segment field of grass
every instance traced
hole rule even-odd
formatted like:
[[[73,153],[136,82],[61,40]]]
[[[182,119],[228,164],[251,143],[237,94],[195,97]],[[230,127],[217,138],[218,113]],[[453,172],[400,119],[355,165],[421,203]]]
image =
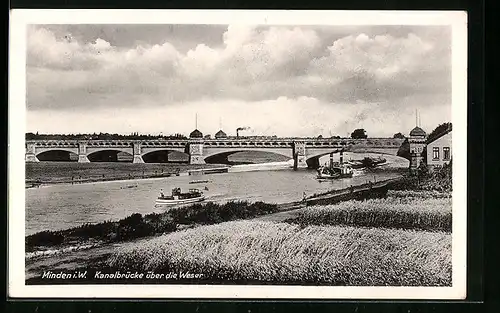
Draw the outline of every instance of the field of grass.
[[[452,222],[452,203],[451,198],[431,193],[403,192],[394,192],[390,191],[390,196],[384,199],[372,199],[364,201],[348,201],[333,205],[317,206],[312,206],[303,211],[295,218],[286,221],[296,223],[304,226],[311,225],[345,225],[365,227],[375,227],[409,229],[417,229],[431,231],[442,231],[451,232]]]
[[[395,198],[419,199],[451,199],[452,197],[451,192],[443,192],[428,190],[430,191],[424,190],[415,191],[409,190],[389,190],[387,194],[388,197]]]
[[[163,163],[146,163],[140,164],[113,162],[78,163],[76,162],[41,162],[37,163],[26,163],[26,182],[32,182],[38,180],[45,183],[56,183],[86,180],[101,180],[130,179],[172,175],[192,169],[220,166],[208,164],[198,165],[183,164]]]
[[[108,259],[107,264],[112,269],[164,272],[175,271],[188,271],[192,273],[203,273],[205,282],[226,282],[289,284],[339,285],[362,286],[449,286],[451,282],[451,235],[443,232],[427,232],[390,229],[362,228],[331,226],[312,226],[302,227],[294,224],[251,221],[236,221],[207,226],[202,226],[157,237],[139,245],[130,245],[121,249]]]

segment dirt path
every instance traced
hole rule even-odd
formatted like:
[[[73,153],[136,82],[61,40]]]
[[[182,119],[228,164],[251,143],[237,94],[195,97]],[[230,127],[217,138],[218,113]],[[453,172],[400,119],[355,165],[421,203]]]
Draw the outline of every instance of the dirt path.
[[[298,214],[307,209],[304,207],[300,208],[298,208],[290,210],[266,215],[262,216],[252,219],[253,220],[263,221],[282,222],[288,219],[292,218],[297,217]]]
[[[98,264],[104,261],[113,253],[118,249],[129,245],[134,244],[151,239],[151,237],[147,237],[139,239],[120,243],[109,243],[87,249],[68,252],[63,252],[48,256],[30,259],[26,259],[25,268],[25,278],[26,280],[42,276],[45,271],[57,272],[62,271],[71,271],[78,268],[84,268]]]

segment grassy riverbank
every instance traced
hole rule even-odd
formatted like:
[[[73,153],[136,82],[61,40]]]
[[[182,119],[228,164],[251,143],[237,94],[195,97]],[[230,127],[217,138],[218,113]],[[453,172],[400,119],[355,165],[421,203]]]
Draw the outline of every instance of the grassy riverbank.
[[[443,233],[416,232],[412,231],[330,226],[308,226],[304,228],[294,224],[250,221],[236,221],[182,231],[155,238],[143,243],[121,249],[107,260],[107,265],[113,269],[145,271],[154,271],[160,273],[187,271],[194,273],[203,273],[205,281],[224,283],[237,281],[259,283],[370,286],[432,286],[449,285],[451,281],[451,235]]]
[[[156,235],[175,231],[183,225],[201,225],[212,224],[239,219],[245,219],[277,212],[277,205],[260,202],[251,203],[244,201],[232,201],[223,204],[211,203],[197,204],[176,208],[160,214],[154,213],[143,216],[137,213],[117,221],[107,221],[95,224],[87,224],[69,229],[57,231],[44,231],[25,237],[25,247],[27,252],[59,248],[67,246],[79,246],[94,243],[104,243],[128,241],[133,239]]]
[[[410,229],[433,231],[442,231],[451,232],[452,222],[452,207],[451,198],[428,198],[423,196],[413,197],[403,197],[402,193],[398,193],[398,197],[390,196],[384,199],[371,199],[364,201],[349,201],[340,203],[335,205],[313,206],[301,212],[298,217],[286,221],[290,223],[296,223],[304,226],[315,225],[341,225],[362,227]]]
[[[297,218],[278,222],[248,221],[229,222],[171,233],[119,249],[101,265],[110,270],[128,270],[166,272],[186,271],[205,274],[200,282],[221,283],[310,284],[318,285],[385,286],[449,286],[451,282],[451,198],[425,192],[409,192],[407,197],[401,191],[389,193],[386,199],[361,201],[351,200],[337,205],[309,207],[301,210]]]
[[[250,203],[245,201],[232,201],[222,204],[209,202],[205,203],[198,203],[182,207],[172,208],[166,212],[161,214],[154,213],[143,216],[136,213],[118,221],[106,221],[99,223],[82,225],[78,227],[57,231],[44,231],[30,235],[26,237],[26,251],[31,252],[37,250],[51,249],[64,246],[80,246],[97,242],[121,242],[133,239],[156,235],[177,230],[178,225],[198,225],[214,224],[237,219],[247,219],[275,213],[279,211],[289,211],[315,203],[314,198],[308,197],[307,200],[282,204],[278,205],[261,202]],[[365,199],[385,196],[387,188],[370,189],[364,185],[356,186],[351,193],[345,190],[340,194],[335,190],[322,194],[322,202],[330,203],[344,201],[348,199]],[[330,198],[329,194],[333,195],[336,199]]]
[[[96,253],[86,253],[91,258],[77,262],[81,268],[108,273],[134,271],[142,272],[153,271],[157,273],[179,272],[204,273],[201,279],[167,281],[162,283],[284,284],[374,286],[449,286],[451,282],[451,228],[447,226],[451,219],[451,199],[449,194],[425,191],[389,191],[387,198],[363,201],[353,200],[334,205],[303,208],[297,218],[271,222],[256,221],[249,218],[273,214],[279,210],[276,206],[238,202],[223,206],[214,204],[194,205],[160,215],[135,215],[113,225],[109,224],[65,231],[60,233],[77,235],[85,229],[88,238],[106,238],[108,243],[123,242],[123,245],[95,248]],[[36,259],[27,260],[27,266],[41,271],[47,259],[42,259],[37,263]],[[55,268],[76,262],[65,254],[61,257],[66,261],[57,263]],[[48,283],[31,272],[29,283]],[[134,241],[138,234],[159,235]],[[105,280],[97,283],[120,283],[120,280]],[[152,283],[151,279],[132,283]],[[194,228],[179,227],[179,222]],[[234,219],[251,219],[238,221]]]
[[[121,180],[174,176],[192,169],[219,167],[222,165],[212,164],[205,164],[201,165],[177,163],[121,163],[117,162],[95,163],[55,162],[40,162],[38,163],[26,163],[26,177],[25,179],[27,184],[34,183],[50,184],[65,183],[79,183],[100,181]]]
[[[97,248],[98,255],[89,251],[90,260],[81,260],[81,252],[73,258],[65,257],[64,262],[43,263],[48,259],[27,259],[27,266],[37,271],[30,273],[29,283],[46,283],[39,274],[48,266],[55,270],[70,263],[72,271],[77,268],[101,271],[107,273],[134,271],[142,272],[169,273],[189,272],[202,274],[200,278],[185,280],[138,280],[130,283],[145,283],[260,284],[344,285],[355,286],[451,286],[451,221],[452,217],[451,184],[451,166],[435,172],[422,174],[418,177],[406,176],[379,199],[345,201],[338,204],[303,206],[295,216],[261,222],[252,218],[279,215],[280,207],[262,203],[237,202],[226,205],[198,204],[159,215],[137,216],[102,226],[91,225],[86,229],[87,237],[105,242],[123,244]],[[45,235],[35,234],[26,245],[32,249],[41,247]],[[62,246],[81,235],[74,229],[63,232]],[[86,283],[124,283],[123,279],[93,281],[91,277]],[[158,235],[137,240],[137,234]]]

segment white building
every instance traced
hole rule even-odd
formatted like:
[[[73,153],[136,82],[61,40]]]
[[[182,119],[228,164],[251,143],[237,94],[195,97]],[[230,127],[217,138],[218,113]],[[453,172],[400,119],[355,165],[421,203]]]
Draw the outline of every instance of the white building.
[[[427,144],[427,165],[432,167],[437,166],[442,166],[449,163],[452,158],[452,136],[451,129],[448,130]]]

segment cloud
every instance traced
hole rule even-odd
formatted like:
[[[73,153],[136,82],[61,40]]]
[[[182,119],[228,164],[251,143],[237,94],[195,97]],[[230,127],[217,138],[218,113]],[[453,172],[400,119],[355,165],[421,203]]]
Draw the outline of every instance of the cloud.
[[[414,124],[414,108],[409,106],[396,111],[388,112],[378,108],[376,104],[359,102],[356,106],[343,103],[333,104],[309,97],[290,98],[280,97],[275,99],[249,102],[235,99],[215,101],[193,101],[181,106],[154,106],[142,111],[132,107],[117,109],[102,106],[98,109],[79,112],[49,111],[28,111],[27,116],[28,131],[44,133],[80,133],[107,132],[131,133],[136,132],[157,134],[161,132],[165,134],[182,133],[187,135],[195,128],[194,115],[198,113],[198,128],[205,134],[214,135],[219,129],[219,119],[222,119],[222,127],[227,134],[234,135],[237,127],[246,126],[251,127],[245,134],[288,136],[321,136],[328,137],[334,135],[346,136],[357,128],[364,128],[370,137],[385,137],[400,132],[408,135]],[[430,114],[422,114],[422,127],[429,131],[444,120],[451,118],[449,107],[439,106]]]
[[[57,40],[53,33],[42,28],[31,29],[28,31],[27,46],[27,65],[30,67],[36,67],[57,69],[70,70],[86,70],[95,69],[105,64],[110,61],[110,56],[114,53],[111,45],[107,42],[99,38],[94,42],[83,44],[76,41],[69,35],[65,36],[62,40]]]
[[[433,57],[435,50],[433,43],[426,41],[411,33],[405,37],[395,38],[390,35],[370,37],[362,33],[356,36],[349,36],[336,40],[328,49],[329,55],[311,61],[310,74],[331,84],[327,85],[330,92],[324,95],[332,101],[355,101],[359,99],[367,101],[395,100],[408,95],[426,92],[449,92],[449,85],[451,85],[451,77],[449,73],[450,64],[445,63],[450,61],[450,56],[442,55],[442,59]]]
[[[387,116],[396,112],[409,112],[409,119],[415,107],[451,107],[451,59],[449,31],[445,28],[363,28],[289,27],[280,26],[262,27],[231,25],[224,30],[199,26],[208,39],[190,37],[188,49],[181,39],[189,34],[186,30],[178,34],[166,31],[163,41],[158,31],[154,32],[125,27],[130,34],[136,34],[134,40],[120,33],[120,26],[102,29],[94,26],[68,27],[75,35],[61,27],[29,27],[27,42],[27,106],[30,111],[51,116],[69,114],[95,114],[89,120],[98,121],[97,112],[126,118],[121,112],[136,112],[128,120],[151,114],[179,115],[175,112],[201,110],[194,105],[230,112],[242,122],[247,115],[240,112],[252,112],[253,118],[263,120],[269,130],[277,131],[278,126],[291,132],[311,135],[331,128],[331,121],[335,120],[335,130],[342,133],[360,124],[372,125],[379,132],[383,132],[375,115]],[[31,118],[35,125],[52,128]],[[125,44],[111,35],[121,38],[128,38]],[[287,119],[294,120],[287,127]],[[118,129],[129,129],[117,124]],[[306,102],[310,109],[303,109]]]
[[[242,87],[272,79],[282,79],[293,75],[293,71],[303,70],[309,60],[310,53],[318,44],[319,40],[314,31],[273,27],[262,32],[250,27],[231,27],[223,34],[224,46],[216,49],[201,44],[183,54],[168,42],[145,47],[139,46],[128,49],[118,49],[100,38],[92,43],[82,44],[70,38],[57,40],[53,34],[42,28],[31,31],[28,40],[28,81],[45,81],[47,90],[54,91],[59,88],[61,97],[60,109],[67,105],[64,95],[68,93],[81,93],[88,105],[101,102],[94,96],[105,92],[111,94],[131,91],[135,93],[164,93],[169,101],[190,100],[203,97],[232,97],[236,94],[251,99],[252,95],[245,95],[240,93]],[[28,108],[44,108],[43,100],[38,99],[36,91],[32,91],[28,100]],[[47,77],[59,75],[61,70],[73,71],[63,75],[67,80],[82,83],[77,87],[73,83],[65,84],[59,80]],[[44,68],[48,71],[37,71],[36,68]]]

